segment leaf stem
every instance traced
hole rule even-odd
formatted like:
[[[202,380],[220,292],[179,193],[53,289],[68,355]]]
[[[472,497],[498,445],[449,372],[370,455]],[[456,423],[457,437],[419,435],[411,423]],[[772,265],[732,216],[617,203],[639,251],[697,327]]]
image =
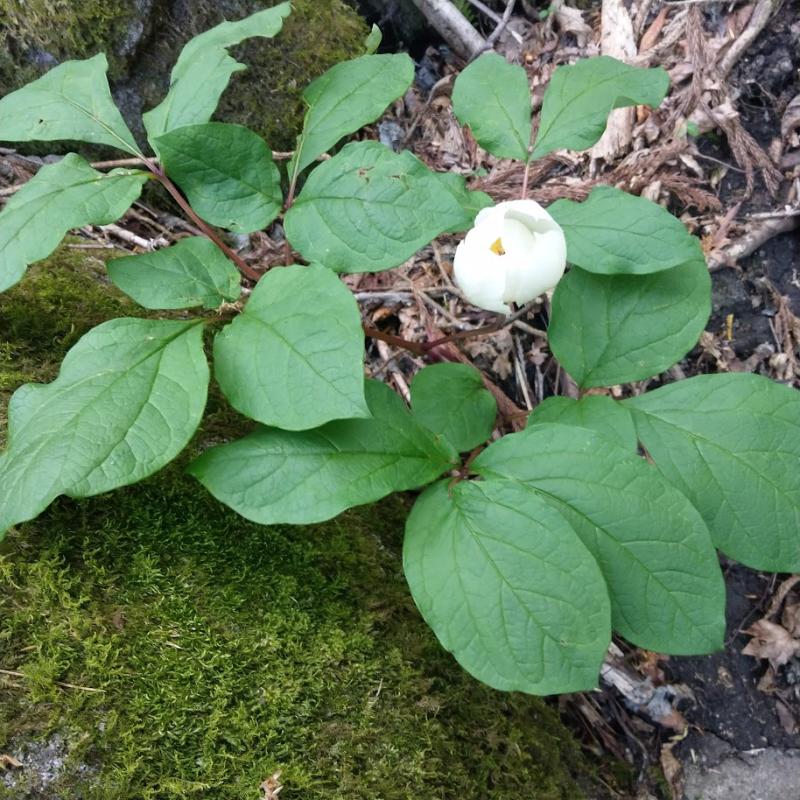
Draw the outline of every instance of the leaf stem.
[[[508,316],[500,316],[491,324],[475,329],[459,332],[428,342],[416,342],[384,332],[367,325],[363,326],[364,333],[370,337],[384,341],[395,346],[400,347],[420,356],[427,355],[437,348],[457,341],[461,341],[498,332],[528,313],[536,301],[532,301]]]
[[[262,275],[251,267],[234,251],[226,244],[215,230],[197,215],[175,185],[167,176],[163,170],[154,160],[143,157],[144,162],[150,171],[173,198],[186,215],[206,237],[216,244],[225,255],[234,262],[241,273],[250,280],[258,281]]]

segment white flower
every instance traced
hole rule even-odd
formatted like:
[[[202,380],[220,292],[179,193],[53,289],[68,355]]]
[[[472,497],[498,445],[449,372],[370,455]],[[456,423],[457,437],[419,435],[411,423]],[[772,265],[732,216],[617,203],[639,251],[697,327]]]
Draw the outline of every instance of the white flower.
[[[454,260],[455,281],[468,301],[481,308],[505,314],[512,313],[508,303],[524,304],[554,287],[563,275],[566,264],[566,243],[562,229],[544,209],[532,199],[503,202],[480,211],[473,227],[456,249]]]

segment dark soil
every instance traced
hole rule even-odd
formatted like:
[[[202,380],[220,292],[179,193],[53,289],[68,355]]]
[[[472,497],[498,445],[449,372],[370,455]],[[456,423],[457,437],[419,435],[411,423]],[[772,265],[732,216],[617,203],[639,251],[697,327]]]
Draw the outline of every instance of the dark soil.
[[[710,330],[719,330],[723,325],[727,314],[734,314],[734,349],[739,357],[747,357],[763,342],[774,342],[768,319],[775,314],[766,278],[782,296],[788,297],[795,313],[800,313],[800,230],[772,238],[758,251],[740,263],[738,270],[724,269],[713,274],[713,313]],[[800,1],[791,0],[770,23],[733,70],[729,81],[741,92],[737,105],[747,131],[766,149],[779,137],[781,116],[788,102],[800,92]],[[730,170],[721,183],[720,197],[726,210],[742,201],[741,213],[768,211],[780,205],[780,200],[772,199],[762,184],[758,184],[752,197],[746,199],[744,175]],[[700,143],[700,151],[734,164],[732,154],[714,136]]]
[[[798,748],[798,736],[788,734],[777,715],[775,698],[756,687],[766,668],[765,663],[740,653],[750,639],[741,632],[763,615],[782,576],[760,574],[736,564],[727,564],[725,571],[728,593],[726,650],[710,656],[672,659],[664,665],[669,679],[689,685],[696,697],[696,706],[684,712],[692,728],[675,753],[687,762],[699,751],[712,749],[720,743],[708,734],[713,734],[739,752],[767,747]],[[728,313],[734,315],[734,350],[739,358],[747,358],[762,342],[776,345],[769,321],[775,313],[773,287],[787,299],[795,315],[800,313],[800,230],[774,237],[735,269],[723,269],[713,274],[713,314],[709,330],[720,330]],[[741,91],[738,106],[745,126],[766,150],[779,134],[781,113],[789,101],[800,92],[800,2],[787,2],[732,73],[730,82]],[[745,198],[743,174],[731,170],[721,184],[720,195],[725,210],[742,201],[742,213],[770,210],[781,206],[781,198],[772,198],[760,183],[752,197]],[[733,164],[733,157],[718,140],[701,142],[701,150]],[[800,721],[800,701],[795,691],[792,712]],[[783,679],[800,665],[790,662],[779,677]]]
[[[740,751],[769,747],[789,748],[798,746],[798,736],[786,733],[777,716],[774,699],[756,687],[765,670],[764,664],[741,652],[751,638],[741,632],[763,615],[778,582],[770,575],[763,575],[736,564],[730,564],[725,571],[728,592],[727,605],[727,633],[725,650],[708,656],[687,658],[673,658],[664,665],[669,680],[688,685],[696,697],[696,706],[684,712],[691,725],[690,732],[678,748],[678,754],[690,757],[691,750],[704,749],[703,739],[709,732]]]

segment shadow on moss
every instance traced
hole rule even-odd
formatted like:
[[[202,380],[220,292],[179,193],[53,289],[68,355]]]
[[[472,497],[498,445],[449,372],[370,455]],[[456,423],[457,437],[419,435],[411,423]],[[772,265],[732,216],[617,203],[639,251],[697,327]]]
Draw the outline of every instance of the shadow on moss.
[[[263,527],[246,522],[212,499],[175,464],[145,483],[86,501],[59,500],[42,517],[7,536],[0,559],[0,667],[23,675],[0,677],[0,751],[25,755],[32,742],[59,743],[59,767],[45,780],[31,769],[0,780],[0,798],[174,799],[199,797],[230,800],[259,796],[258,784],[278,770],[285,785],[281,800],[396,800],[415,798],[503,800],[577,800],[591,770],[551,707],[536,698],[495,692],[475,682],[443,651],[414,608],[403,579],[400,549],[407,499],[396,496],[374,507],[354,510],[327,524],[304,527]],[[63,250],[0,300],[0,391],[7,397],[21,379],[51,379],[64,352],[88,328],[111,315],[131,313],[129,301],[102,284],[100,268],[79,269],[85,255]]]

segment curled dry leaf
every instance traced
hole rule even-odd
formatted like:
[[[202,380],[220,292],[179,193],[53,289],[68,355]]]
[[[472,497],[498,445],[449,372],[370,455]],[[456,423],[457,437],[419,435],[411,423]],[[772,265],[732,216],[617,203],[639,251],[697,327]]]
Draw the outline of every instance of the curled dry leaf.
[[[12,768],[15,769],[19,769],[23,767],[23,763],[10,754],[0,754],[0,770],[4,770]]]
[[[790,148],[800,146],[800,93],[790,101],[784,112],[781,123],[781,129],[782,137]]]
[[[788,603],[784,608],[781,619],[782,626],[794,637],[800,638],[800,601],[793,603]]]
[[[761,619],[743,632],[753,638],[742,651],[743,654],[762,659],[768,659],[774,669],[784,665],[792,658],[800,653],[800,640],[794,638],[785,628],[766,619]]]

